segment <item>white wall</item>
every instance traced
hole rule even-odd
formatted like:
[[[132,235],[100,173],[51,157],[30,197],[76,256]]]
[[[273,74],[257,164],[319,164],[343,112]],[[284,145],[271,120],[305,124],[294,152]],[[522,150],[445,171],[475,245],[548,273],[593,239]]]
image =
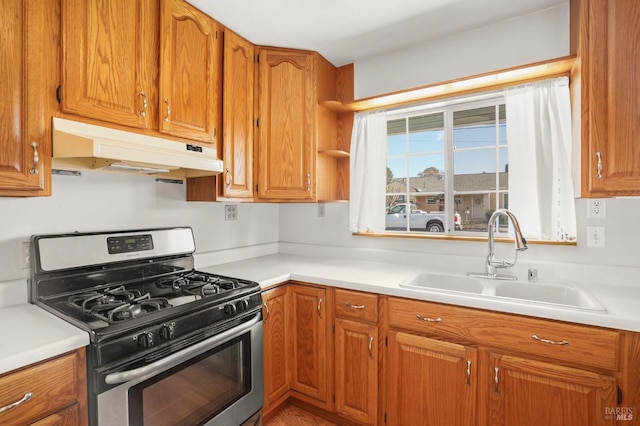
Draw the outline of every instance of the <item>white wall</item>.
[[[238,221],[224,221],[224,203],[185,202],[186,185],[159,183],[152,177],[99,172],[84,172],[81,177],[53,175],[52,197],[16,198],[0,197],[0,282],[28,277],[29,271],[21,265],[21,241],[27,241],[33,234],[135,229],[156,227],[191,226],[195,234],[197,254],[208,264],[216,263],[216,256],[219,252],[227,259],[229,249],[239,250],[245,248],[253,253],[277,251],[279,206],[275,204],[238,204]]]
[[[355,98],[358,99],[445,81],[569,55],[569,2],[538,12],[450,36],[404,50],[356,62],[354,66],[355,76]]]
[[[487,242],[450,241],[403,238],[382,238],[354,236],[349,232],[349,203],[326,203],[326,217],[318,217],[316,204],[289,204],[280,206],[280,250],[284,252],[313,254],[326,253],[337,258],[348,255],[365,260],[388,261],[428,267],[439,267],[438,262],[446,262],[448,257],[464,272],[476,270],[482,271],[487,250]],[[615,198],[606,200],[606,219],[587,219],[587,199],[577,199],[578,246],[529,244],[529,249],[519,254],[518,269],[525,272],[528,267],[540,268],[541,276],[548,280],[560,269],[573,268],[593,271],[593,267],[614,267],[618,269],[640,268],[640,260],[636,247],[640,237],[640,227],[637,223],[640,211],[640,198]],[[586,226],[603,226],[605,230],[605,248],[591,248],[586,245]],[[500,255],[511,257],[513,253],[513,244],[497,244]],[[606,275],[611,273],[611,268],[602,268],[602,276],[594,276],[590,278],[608,282],[616,277]],[[630,272],[637,277],[633,285],[640,285],[640,269]],[[319,250],[314,246],[320,246],[324,248]]]

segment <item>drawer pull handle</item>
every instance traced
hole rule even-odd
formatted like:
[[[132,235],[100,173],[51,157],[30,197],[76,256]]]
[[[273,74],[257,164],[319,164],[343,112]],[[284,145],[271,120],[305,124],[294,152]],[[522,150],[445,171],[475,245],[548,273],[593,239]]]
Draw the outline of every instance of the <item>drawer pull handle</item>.
[[[442,318],[438,317],[436,318],[422,317],[421,315],[417,314],[416,317],[418,319],[427,322],[435,322],[440,323],[442,322]]]
[[[29,393],[25,393],[24,397],[18,401],[15,402],[0,408],[0,413],[2,413],[10,410],[20,405],[25,402],[26,402],[32,398],[33,394],[32,392],[27,392]]]
[[[466,379],[466,384],[469,385],[470,385],[471,373],[471,366],[472,362],[471,360],[467,360]]]
[[[350,309],[362,310],[366,308],[366,306],[364,305],[355,305],[349,302],[347,302],[346,301],[345,306]]]
[[[263,302],[263,305],[265,309],[265,314],[263,318],[263,322],[266,322],[269,316],[269,308],[267,303],[265,302]]]
[[[499,393],[499,369],[498,367],[494,367],[494,391],[495,393]]]
[[[323,300],[321,297],[318,302],[317,309],[319,319],[320,318],[322,318],[322,313],[321,306],[323,302]]]
[[[373,359],[372,344],[373,346],[374,337],[372,336],[370,336],[369,339],[368,349],[369,353],[369,358],[372,359]]]
[[[555,341],[547,339],[541,338],[535,334],[533,334],[532,336],[531,334],[531,339],[537,341],[547,344],[552,345],[560,345],[562,346],[569,345],[569,341],[565,340],[559,341]]]

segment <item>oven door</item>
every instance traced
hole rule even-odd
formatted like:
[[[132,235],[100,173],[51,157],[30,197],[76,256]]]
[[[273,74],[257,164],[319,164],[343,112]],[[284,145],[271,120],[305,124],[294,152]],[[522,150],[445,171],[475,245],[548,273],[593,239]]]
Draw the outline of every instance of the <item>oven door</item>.
[[[263,397],[262,323],[260,313],[251,320],[146,366],[134,370],[109,372],[101,376],[109,384],[121,383],[97,396],[97,418],[100,426],[143,425],[147,426],[178,425],[241,425],[262,408]]]

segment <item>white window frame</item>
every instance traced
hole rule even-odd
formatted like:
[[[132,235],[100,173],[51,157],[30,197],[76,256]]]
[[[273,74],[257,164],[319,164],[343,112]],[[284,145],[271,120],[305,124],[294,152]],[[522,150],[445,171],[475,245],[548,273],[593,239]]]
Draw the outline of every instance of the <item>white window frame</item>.
[[[438,101],[391,110],[387,112],[387,121],[406,119],[419,115],[435,114],[440,112],[444,113],[444,176],[445,216],[443,233],[434,233],[413,231],[409,229],[401,231],[385,229],[384,233],[391,234],[398,233],[410,235],[432,236],[436,235],[485,237],[488,232],[474,232],[462,230],[456,230],[452,220],[455,210],[455,197],[452,174],[454,157],[453,136],[453,112],[491,106],[505,104],[504,91],[488,92],[477,95],[459,97],[442,101]],[[494,192],[496,199],[497,207],[502,207],[504,196],[509,190],[501,191],[499,183],[499,171],[496,171],[496,188]],[[410,197],[416,194],[409,191],[410,176],[407,175],[405,192],[401,194],[385,192],[385,201],[388,196],[399,195],[404,196],[406,203],[410,203]],[[496,156],[499,156],[499,147],[507,148],[507,140],[504,141],[504,145],[500,145],[499,126],[496,125]],[[406,158],[406,170],[409,171],[409,161],[411,154],[406,153],[402,156]],[[482,196],[486,195],[488,191],[482,191]],[[496,233],[501,236],[507,236],[508,234]],[[458,212],[463,219],[463,212]],[[410,219],[407,214],[407,225]],[[407,130],[407,145],[409,134]],[[420,153],[421,156],[429,153]],[[470,151],[474,148],[466,148]]]

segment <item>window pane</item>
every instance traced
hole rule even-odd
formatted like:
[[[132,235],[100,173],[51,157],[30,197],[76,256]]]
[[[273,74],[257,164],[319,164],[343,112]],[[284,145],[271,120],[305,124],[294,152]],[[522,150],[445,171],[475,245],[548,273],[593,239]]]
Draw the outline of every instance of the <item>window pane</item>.
[[[487,232],[487,221],[492,212],[506,204],[508,187],[508,160],[506,134],[506,106],[493,104],[485,107],[460,110],[459,106],[432,113],[426,113],[388,121],[386,211],[386,229],[395,232]],[[453,117],[449,129],[445,128],[445,117]],[[446,200],[453,200],[454,206],[446,205]],[[448,135],[452,135],[452,140],[447,142]],[[454,181],[446,183],[450,176]],[[445,193],[453,188],[453,194]]]
[[[421,153],[444,152],[444,131],[443,127],[444,117],[443,113],[427,115],[409,118],[409,154]]]
[[[406,149],[406,134],[400,135],[389,135],[387,139],[387,157],[391,157],[401,155],[405,155]]]

